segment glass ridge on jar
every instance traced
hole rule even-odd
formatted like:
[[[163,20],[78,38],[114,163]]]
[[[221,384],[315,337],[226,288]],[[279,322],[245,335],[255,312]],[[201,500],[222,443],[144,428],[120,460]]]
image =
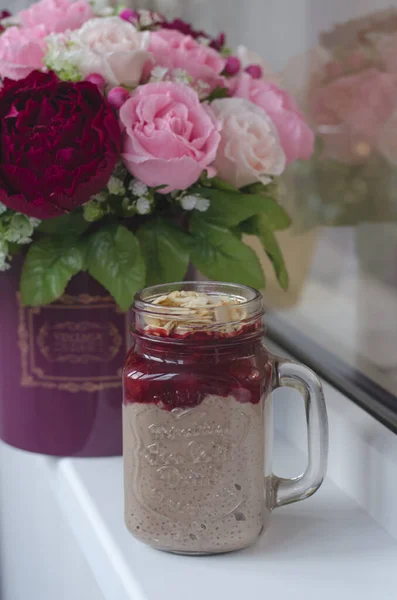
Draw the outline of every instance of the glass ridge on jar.
[[[187,282],[148,288],[136,296],[134,305],[133,342],[123,372],[123,432],[125,488],[125,521],[130,532],[141,541],[160,549],[178,553],[203,554],[233,551],[250,545],[259,537],[275,504],[274,478],[271,473],[272,421],[271,391],[275,386],[274,360],[264,345],[264,309],[261,294],[252,288],[230,284]],[[180,290],[207,295],[212,301],[203,311],[161,304],[161,299]],[[220,301],[228,301],[229,305],[218,307]]]

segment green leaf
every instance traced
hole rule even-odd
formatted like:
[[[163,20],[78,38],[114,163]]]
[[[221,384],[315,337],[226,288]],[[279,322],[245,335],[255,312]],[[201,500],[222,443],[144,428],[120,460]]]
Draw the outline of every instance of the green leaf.
[[[235,226],[237,227],[231,227],[229,231],[238,239],[241,240],[244,232],[241,230],[239,226]]]
[[[205,98],[200,102],[211,102],[217,99],[229,98],[229,92],[228,88],[221,86],[216,86],[214,90]]]
[[[76,238],[67,237],[46,237],[32,244],[27,254],[21,278],[21,295],[23,304],[34,306],[51,303],[63,294],[68,283],[72,277],[84,268],[84,246]]]
[[[238,188],[229,183],[228,183],[221,179],[216,177],[215,177],[208,179],[208,183],[210,183],[212,187],[219,190],[224,191],[235,193],[239,193],[239,192]]]
[[[204,274],[213,280],[222,280],[249,285],[258,288],[263,288],[265,284],[263,273],[259,260],[254,251],[242,242],[229,230],[205,221],[194,215],[191,221],[191,229],[195,239],[195,243],[192,249],[191,258],[194,265]]]
[[[104,227],[88,238],[87,263],[89,273],[109,291],[122,310],[128,310],[132,303],[135,293],[144,286],[146,270],[139,243],[134,234],[121,225],[112,224]]]
[[[55,218],[42,221],[37,229],[38,233],[43,233],[49,235],[75,235],[77,236],[84,232],[90,225],[83,217],[83,213],[78,211],[63,215]]]
[[[272,263],[276,275],[281,287],[285,290],[287,290],[289,285],[289,276],[280,247],[273,231],[268,226],[266,219],[262,214],[249,220],[245,225],[245,232],[258,236],[268,257]]]
[[[20,244],[12,242],[8,242],[8,253],[13,256],[18,254],[22,251],[23,247]]]
[[[189,262],[189,236],[170,223],[164,220],[157,219],[148,222],[140,228],[137,234],[145,260],[147,269],[146,285],[153,285],[159,283],[164,283],[178,281],[182,280],[186,273]]]
[[[256,182],[245,186],[240,189],[243,193],[260,195],[265,196],[273,196],[272,191],[274,192],[277,188],[277,184],[271,182],[266,185],[260,182]]]
[[[279,230],[288,228],[291,223],[290,218],[281,206],[271,196],[267,197],[255,194],[245,194],[238,192],[224,191],[216,189],[206,188],[191,188],[190,193],[201,196],[210,200],[211,204],[204,216],[205,219],[222,226],[231,227],[237,225],[241,222],[257,214],[263,214],[266,218],[269,227],[274,230]]]

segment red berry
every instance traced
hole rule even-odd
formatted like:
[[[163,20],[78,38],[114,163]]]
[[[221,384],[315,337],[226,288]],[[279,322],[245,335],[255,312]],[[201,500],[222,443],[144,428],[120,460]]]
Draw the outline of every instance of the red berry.
[[[134,24],[138,22],[139,20],[139,16],[137,12],[136,11],[129,8],[126,8],[120,12],[119,17],[124,20],[125,20]]]
[[[259,79],[261,78],[263,73],[262,68],[258,65],[250,65],[246,67],[245,72],[247,72],[251,77],[255,79]]]
[[[232,76],[237,74],[240,72],[241,68],[241,62],[239,58],[235,56],[229,56],[227,59],[224,71],[225,71],[225,73]]]
[[[97,73],[93,73],[88,75],[85,79],[87,81],[92,83],[98,87],[100,91],[103,91],[105,87],[105,81],[102,75],[101,75]]]

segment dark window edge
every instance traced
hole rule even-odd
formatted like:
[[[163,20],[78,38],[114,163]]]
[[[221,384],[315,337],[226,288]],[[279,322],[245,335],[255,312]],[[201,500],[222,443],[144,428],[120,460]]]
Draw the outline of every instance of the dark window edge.
[[[344,361],[304,334],[272,313],[271,323],[267,325],[267,337],[272,341],[283,348],[296,358],[311,368],[322,378],[348,398],[358,405],[392,431],[397,434],[397,397],[386,390],[359,371],[353,368]]]

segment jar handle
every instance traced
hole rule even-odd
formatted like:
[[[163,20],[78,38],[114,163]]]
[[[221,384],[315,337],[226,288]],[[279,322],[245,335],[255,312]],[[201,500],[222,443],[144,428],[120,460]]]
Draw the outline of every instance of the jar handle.
[[[273,509],[284,505],[306,499],[316,492],[325,477],[327,466],[328,442],[328,422],[323,390],[321,382],[314,372],[304,365],[287,360],[276,358],[274,363],[276,380],[274,389],[281,387],[292,387],[301,391],[305,404],[308,440],[308,462],[305,472],[296,478],[290,479],[282,478],[272,475]]]

